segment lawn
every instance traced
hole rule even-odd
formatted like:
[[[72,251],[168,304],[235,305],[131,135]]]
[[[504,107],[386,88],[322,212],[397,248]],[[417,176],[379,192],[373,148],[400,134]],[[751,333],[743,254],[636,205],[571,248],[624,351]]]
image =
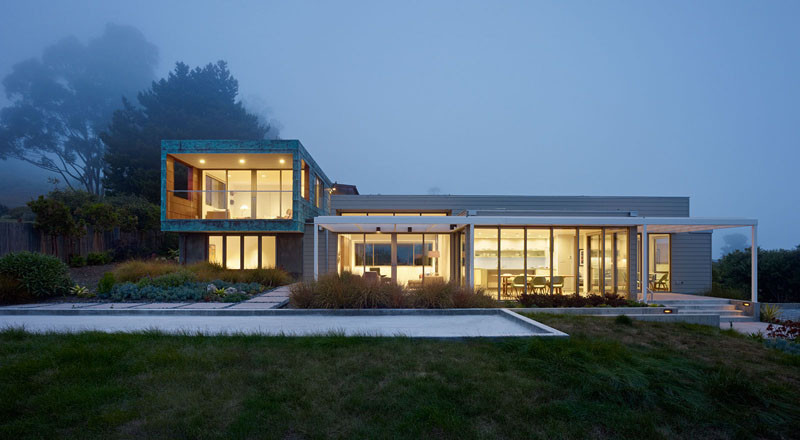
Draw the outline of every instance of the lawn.
[[[32,335],[13,329],[0,334],[0,437],[5,438],[318,438],[649,438],[796,438],[800,429],[800,357],[764,348],[759,342],[730,332],[696,326],[636,322],[629,326],[607,318],[536,315],[536,319],[572,334],[571,339],[520,339],[496,341],[449,341],[329,337],[169,336],[153,333],[118,335],[91,333],[75,335]]]

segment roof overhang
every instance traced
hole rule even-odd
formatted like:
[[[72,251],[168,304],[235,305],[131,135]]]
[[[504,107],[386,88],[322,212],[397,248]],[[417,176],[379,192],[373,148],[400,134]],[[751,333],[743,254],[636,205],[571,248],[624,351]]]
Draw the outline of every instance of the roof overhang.
[[[408,232],[410,227],[413,233],[448,233],[470,225],[479,226],[531,226],[586,227],[637,227],[640,232],[645,224],[649,233],[674,233],[708,231],[729,228],[756,226],[758,221],[754,219],[732,218],[653,217],[583,217],[573,216],[569,217],[521,216],[430,216],[413,217],[397,216],[321,216],[314,219],[314,224],[335,233],[373,233],[379,228],[381,233]]]

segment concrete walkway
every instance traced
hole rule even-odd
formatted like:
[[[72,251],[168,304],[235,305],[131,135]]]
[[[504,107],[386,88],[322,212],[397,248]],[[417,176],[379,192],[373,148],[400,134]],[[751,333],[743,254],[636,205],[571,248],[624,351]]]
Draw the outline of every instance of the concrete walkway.
[[[0,311],[17,309],[61,311],[68,310],[173,310],[177,309],[186,310],[198,309],[209,310],[223,309],[228,310],[262,310],[277,309],[287,304],[290,292],[290,286],[282,286],[267,292],[263,293],[243,302],[235,303],[213,302],[83,302],[76,303],[68,302],[51,302],[17,305],[0,307]]]

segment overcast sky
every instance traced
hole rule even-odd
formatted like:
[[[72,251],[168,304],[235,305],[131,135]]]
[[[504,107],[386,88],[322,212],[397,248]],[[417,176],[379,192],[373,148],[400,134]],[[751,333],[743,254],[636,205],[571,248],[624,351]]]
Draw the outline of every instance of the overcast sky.
[[[0,76],[5,76],[16,62],[40,54],[43,47],[72,34],[83,40],[100,35],[107,22],[137,26],[160,51],[159,75],[165,75],[179,59],[193,66],[224,58],[239,81],[242,98],[265,105],[280,123],[282,138],[299,138],[333,181],[356,184],[362,193],[427,193],[433,189],[452,194],[625,195],[691,196],[691,215],[759,218],[761,247],[793,247],[800,244],[800,196],[797,173],[800,156],[800,1],[574,2],[347,2],[59,1],[3,0],[0,6]]]

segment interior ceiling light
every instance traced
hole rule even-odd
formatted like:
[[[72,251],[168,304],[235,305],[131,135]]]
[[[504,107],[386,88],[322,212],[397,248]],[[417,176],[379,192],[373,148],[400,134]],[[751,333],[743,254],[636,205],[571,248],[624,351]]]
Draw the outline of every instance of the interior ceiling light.
[[[239,163],[242,164],[246,163],[245,162],[245,159],[239,159]]]
[[[200,158],[199,163],[204,164],[206,163],[205,159],[201,159]]]
[[[285,159],[281,158],[279,161],[280,164],[284,164],[285,163]]]

